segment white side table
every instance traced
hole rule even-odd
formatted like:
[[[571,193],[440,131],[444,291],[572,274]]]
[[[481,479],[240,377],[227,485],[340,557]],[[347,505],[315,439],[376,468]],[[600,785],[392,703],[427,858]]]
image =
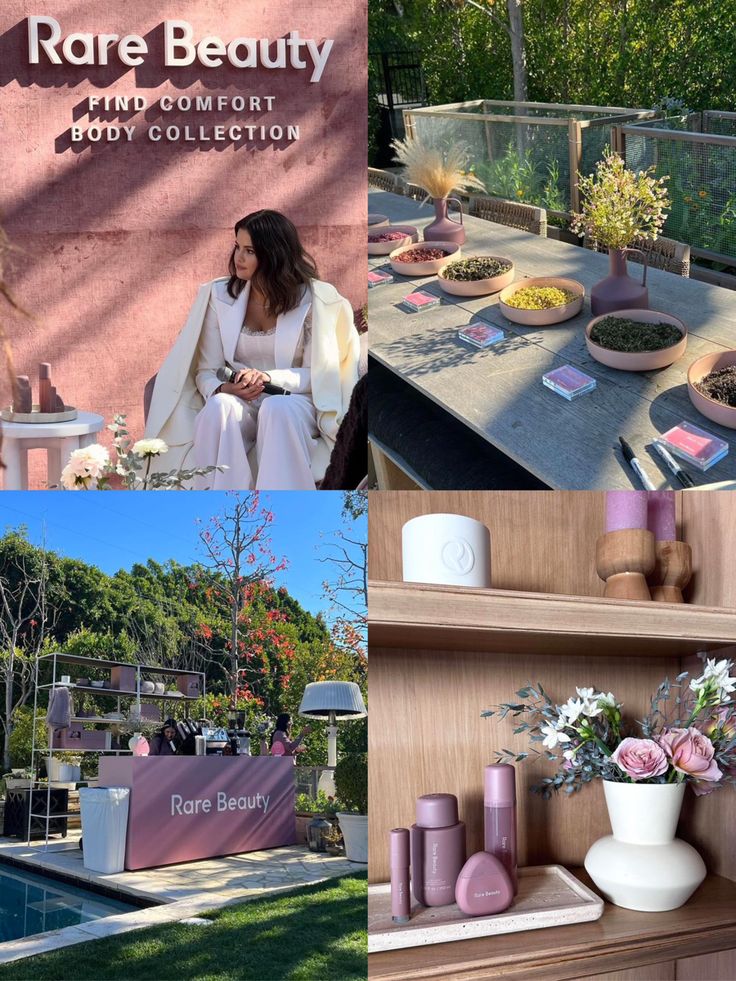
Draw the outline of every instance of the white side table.
[[[3,456],[6,467],[4,471],[4,490],[28,490],[28,449],[44,448],[47,452],[47,473],[49,486],[59,485],[62,470],[68,461],[73,450],[88,446],[96,442],[95,434],[101,431],[104,425],[104,418],[96,414],[80,411],[76,419],[66,422],[42,424],[2,422]]]

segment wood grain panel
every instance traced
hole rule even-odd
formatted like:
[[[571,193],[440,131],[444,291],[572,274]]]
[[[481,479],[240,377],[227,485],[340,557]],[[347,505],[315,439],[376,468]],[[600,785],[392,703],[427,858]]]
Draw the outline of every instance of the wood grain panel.
[[[681,959],[676,962],[676,981],[733,981],[736,977],[736,950],[729,950],[716,953]]]
[[[724,491],[712,492],[701,491],[682,494],[682,523],[683,539],[691,545],[693,552],[693,577],[686,596],[690,601],[699,604],[725,607],[736,610],[736,493]]]
[[[489,656],[476,652],[404,651],[397,649],[370,649],[369,779],[370,783],[369,881],[384,881],[389,877],[387,845],[389,829],[413,824],[415,799],[425,793],[448,792],[457,795],[468,832],[468,854],[482,849],[483,804],[482,799],[483,767],[495,761],[494,752],[503,748],[526,749],[526,739],[512,734],[513,723],[480,718],[482,711],[511,698],[524,681],[541,681],[552,698],[563,701],[579,686],[591,685],[605,691],[614,690],[633,717],[640,717],[647,707],[649,696],[665,673],[677,674],[678,659],[623,658],[592,661],[584,657],[566,658],[539,655]],[[518,816],[520,864],[581,865],[586,851],[596,839],[610,832],[599,781],[579,794],[546,802],[528,792],[531,785],[554,770],[546,761],[530,760],[518,768]]]
[[[671,961],[666,963],[651,965],[647,967],[621,971],[608,972],[603,974],[588,975],[574,980],[577,981],[676,981],[676,963]]]
[[[602,492],[486,492],[438,491],[432,492],[388,491],[371,495],[369,519],[369,574],[372,579],[402,581],[401,528],[410,518],[423,514],[448,512],[463,514],[485,523],[491,532],[492,582],[493,588],[599,596],[603,594],[603,583],[598,579],[594,565],[595,541],[602,531],[604,522],[604,500]]]

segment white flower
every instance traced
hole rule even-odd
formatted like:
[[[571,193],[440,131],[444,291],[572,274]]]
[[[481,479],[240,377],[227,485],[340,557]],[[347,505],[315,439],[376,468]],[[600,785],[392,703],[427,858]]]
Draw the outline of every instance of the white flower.
[[[605,694],[603,693],[599,694],[598,699],[598,704],[602,709],[609,708],[616,708],[618,705],[616,698],[611,692]]]
[[[62,471],[61,478],[62,487],[66,489],[87,489],[92,481],[97,482],[105,473],[110,463],[108,450],[100,444],[94,444],[75,450],[71,453],[69,461]]]
[[[563,751],[563,755],[564,759],[570,761],[574,760],[576,754],[575,751],[576,750],[568,749]]]
[[[155,438],[141,439],[135,443],[132,448],[133,453],[140,456],[155,456],[168,452],[168,446],[163,440]]]
[[[555,748],[558,743],[570,742],[570,737],[566,734],[550,724],[546,724],[541,727],[541,731],[544,736],[543,745],[551,749]]]
[[[583,713],[584,705],[582,700],[578,699],[569,698],[565,704],[559,708],[560,715],[565,720],[565,724],[572,725],[579,717]]]
[[[736,689],[736,678],[730,677],[729,673],[733,665],[732,661],[725,659],[718,661],[708,658],[704,672],[700,678],[691,680],[690,687],[697,695],[708,686],[717,693],[718,700],[724,702],[730,702],[730,696]]]
[[[600,715],[604,709],[599,704],[600,695],[596,693],[593,688],[576,688],[576,691],[583,703],[582,715],[591,718]]]

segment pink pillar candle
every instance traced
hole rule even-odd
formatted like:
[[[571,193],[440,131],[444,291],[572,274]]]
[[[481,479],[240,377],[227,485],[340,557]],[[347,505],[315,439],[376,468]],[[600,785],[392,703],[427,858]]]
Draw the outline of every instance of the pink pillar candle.
[[[606,491],[606,533],[626,529],[647,529],[647,491],[629,491]]]
[[[656,541],[676,541],[676,521],[675,514],[676,500],[674,491],[655,491],[648,494],[648,528],[654,535]]]

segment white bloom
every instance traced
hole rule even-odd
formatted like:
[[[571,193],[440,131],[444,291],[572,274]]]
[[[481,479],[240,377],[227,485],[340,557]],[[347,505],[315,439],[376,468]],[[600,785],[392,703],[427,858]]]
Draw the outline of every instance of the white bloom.
[[[133,453],[140,456],[155,456],[168,452],[168,446],[163,440],[155,438],[141,439],[135,443],[132,448]]]
[[[559,729],[549,724],[546,724],[541,727],[541,731],[544,736],[543,745],[551,749],[555,748],[558,743],[570,742],[570,737]]]
[[[593,688],[576,688],[576,691],[583,703],[582,715],[591,718],[600,715],[603,709],[599,704],[600,695],[596,693]]]
[[[718,661],[708,658],[703,675],[699,678],[691,680],[690,685],[691,690],[698,694],[708,686],[712,687],[717,693],[719,701],[726,702],[730,701],[730,696],[736,689],[736,678],[730,676],[730,670],[733,665],[732,661],[725,659]]]
[[[566,760],[570,761],[574,760],[576,754],[574,750],[568,749],[563,751],[563,756]]]
[[[598,695],[598,704],[602,709],[609,708],[617,708],[618,703],[614,695],[610,692],[606,694],[602,693]]]
[[[583,713],[584,705],[582,700],[578,699],[569,698],[565,704],[559,708],[561,717],[565,720],[565,724],[572,725],[580,716]]]
[[[105,474],[110,462],[107,449],[99,444],[92,445],[75,450],[71,453],[69,461],[63,470],[61,476],[61,485],[66,489],[87,489],[92,481],[96,481]]]

